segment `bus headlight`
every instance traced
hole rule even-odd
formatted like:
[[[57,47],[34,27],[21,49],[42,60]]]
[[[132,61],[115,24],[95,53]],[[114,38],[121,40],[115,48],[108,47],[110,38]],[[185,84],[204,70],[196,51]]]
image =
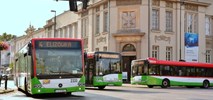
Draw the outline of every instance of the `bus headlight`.
[[[43,84],[50,84],[50,80],[49,79],[45,79],[44,81],[43,79]]]

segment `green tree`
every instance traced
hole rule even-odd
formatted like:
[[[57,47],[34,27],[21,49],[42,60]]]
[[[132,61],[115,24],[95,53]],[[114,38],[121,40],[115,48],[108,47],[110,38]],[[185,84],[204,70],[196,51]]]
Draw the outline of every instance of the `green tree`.
[[[16,35],[8,34],[5,32],[1,35],[0,36],[0,41],[8,41],[16,37]]]

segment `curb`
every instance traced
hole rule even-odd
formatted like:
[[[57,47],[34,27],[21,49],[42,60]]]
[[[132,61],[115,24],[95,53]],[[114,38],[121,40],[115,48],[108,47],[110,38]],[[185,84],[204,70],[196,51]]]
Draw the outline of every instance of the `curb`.
[[[9,92],[14,92],[14,90],[12,89],[9,89],[5,90],[0,90],[0,94],[11,93]]]

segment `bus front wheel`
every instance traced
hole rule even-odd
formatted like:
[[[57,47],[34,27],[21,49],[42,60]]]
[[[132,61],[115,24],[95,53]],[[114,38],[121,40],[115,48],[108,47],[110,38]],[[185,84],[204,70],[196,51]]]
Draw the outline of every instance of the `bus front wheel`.
[[[146,85],[150,88],[153,88],[153,85]]]
[[[99,86],[98,89],[103,90],[105,87],[106,86]]]
[[[162,83],[161,87],[164,88],[166,88],[170,86],[170,83],[168,79],[164,79],[162,82]]]
[[[209,81],[207,80],[206,79],[203,83],[203,88],[209,88]]]
[[[30,92],[29,94],[28,89],[26,78],[25,77],[24,84],[24,91],[26,95],[26,96],[30,96]]]

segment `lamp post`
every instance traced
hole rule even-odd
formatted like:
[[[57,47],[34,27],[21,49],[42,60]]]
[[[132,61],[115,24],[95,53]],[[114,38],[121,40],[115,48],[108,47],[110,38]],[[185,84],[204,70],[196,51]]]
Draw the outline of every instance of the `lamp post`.
[[[54,39],[56,36],[56,11],[54,10],[52,10],[50,11],[55,13],[54,20]]]
[[[182,7],[184,4],[184,0],[180,0],[180,56],[179,60],[183,60],[182,59],[181,55],[182,57],[181,53],[182,55],[181,51],[182,53],[181,46],[181,42],[182,38],[181,40],[182,34],[181,36],[182,32],[181,33],[182,30],[181,25],[182,27],[181,23],[182,25],[182,17],[181,19],[182,15]]]

